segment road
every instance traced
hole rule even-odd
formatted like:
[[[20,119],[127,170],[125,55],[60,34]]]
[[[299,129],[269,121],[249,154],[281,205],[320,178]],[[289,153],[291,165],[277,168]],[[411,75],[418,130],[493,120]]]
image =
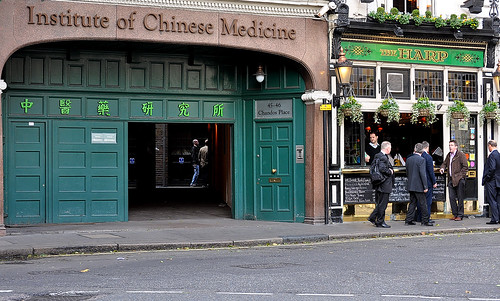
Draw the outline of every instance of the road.
[[[317,244],[200,250],[188,250],[63,256],[0,263],[0,300],[169,300],[440,300],[500,300],[500,233],[474,233],[457,235],[442,235],[333,242]]]

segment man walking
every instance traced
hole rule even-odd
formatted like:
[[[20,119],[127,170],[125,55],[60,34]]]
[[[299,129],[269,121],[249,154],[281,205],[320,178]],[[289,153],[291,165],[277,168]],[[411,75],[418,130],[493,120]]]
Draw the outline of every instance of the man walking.
[[[458,144],[456,140],[450,140],[449,145],[450,151],[447,156],[440,169],[440,173],[442,174],[447,170],[448,180],[448,186],[450,202],[453,216],[450,220],[461,221],[464,216],[465,181],[468,169],[468,163],[465,154],[458,150]]]
[[[423,151],[421,156],[425,159],[426,163],[426,177],[428,190],[425,194],[426,199],[427,211],[429,215],[429,222],[433,223],[434,221],[430,220],[431,211],[433,194],[433,189],[437,187],[437,183],[436,178],[434,172],[434,168],[433,159],[429,152],[430,143],[426,141],[422,141]],[[418,216],[422,217],[421,216],[420,207],[417,212],[418,212]]]
[[[199,179],[200,178],[202,182],[203,187],[207,187],[208,185],[208,139],[205,139],[205,143],[203,147],[200,148],[199,155],[200,175]]]
[[[387,141],[383,141],[381,145],[381,151],[375,155],[372,164],[378,164],[379,171],[384,175],[385,179],[379,185],[374,185],[375,193],[375,200],[376,206],[368,219],[369,221],[377,227],[390,228],[390,226],[385,223],[385,211],[387,207],[389,199],[389,196],[392,191],[394,181],[393,176],[394,173],[393,168],[389,161],[388,155],[391,151],[391,143]]]
[[[426,171],[426,160],[422,157],[423,149],[422,143],[417,143],[414,148],[414,153],[407,158],[406,164],[407,180],[408,178],[407,189],[410,194],[410,201],[408,206],[408,210],[405,222],[405,225],[415,225],[414,219],[417,204],[418,202],[422,215],[421,224],[427,226],[433,226],[433,224],[429,222],[429,213],[427,209],[425,194],[428,190]]]
[[[491,220],[485,224],[498,224],[500,220],[499,221],[500,203],[500,154],[497,149],[497,142],[491,139],[488,143],[488,149],[490,153],[487,159],[485,166],[482,180],[482,184],[486,189],[486,197],[490,207]]]
[[[194,172],[190,186],[193,187],[197,185],[197,182],[199,174],[199,141],[196,139],[192,140],[193,144],[191,151],[192,163],[193,169],[194,167]]]

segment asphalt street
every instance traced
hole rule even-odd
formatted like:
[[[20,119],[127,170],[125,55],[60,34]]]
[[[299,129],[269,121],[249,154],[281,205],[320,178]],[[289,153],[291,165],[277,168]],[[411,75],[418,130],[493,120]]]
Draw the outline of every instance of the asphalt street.
[[[240,300],[478,300],[500,300],[500,235],[494,232],[486,233],[437,234],[421,236],[333,241],[298,245],[273,245],[265,247],[252,247],[119,253],[46,257],[33,260],[8,261],[0,263],[0,300]]]

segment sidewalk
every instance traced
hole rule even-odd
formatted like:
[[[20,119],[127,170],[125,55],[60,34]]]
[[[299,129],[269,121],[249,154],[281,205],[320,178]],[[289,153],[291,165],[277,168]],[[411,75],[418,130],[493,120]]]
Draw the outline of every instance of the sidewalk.
[[[412,226],[405,226],[403,221],[387,221],[393,228],[387,229],[374,227],[368,221],[356,222],[346,222],[341,224],[319,225],[259,221],[236,220],[224,217],[197,219],[155,220],[84,224],[48,224],[7,228],[7,236],[0,237],[0,259],[25,258],[29,256],[103,252],[142,250],[162,250],[182,248],[191,248],[255,246],[259,245],[316,242],[322,241],[414,235],[424,235],[434,233],[462,233],[474,231],[500,231],[500,225],[485,225],[489,218],[470,217],[462,221],[436,220],[435,227],[426,227],[419,224]]]

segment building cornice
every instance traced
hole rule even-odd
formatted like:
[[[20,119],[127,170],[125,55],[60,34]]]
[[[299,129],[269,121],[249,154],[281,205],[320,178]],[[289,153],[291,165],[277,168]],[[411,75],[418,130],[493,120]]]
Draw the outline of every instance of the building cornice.
[[[239,2],[217,1],[189,0],[51,0],[54,1],[87,3],[113,5],[140,6],[147,7],[156,7],[172,9],[180,9],[217,12],[244,14],[251,14],[266,15],[286,17],[300,17],[311,18],[323,4],[316,1],[277,1],[271,2],[251,1]]]

